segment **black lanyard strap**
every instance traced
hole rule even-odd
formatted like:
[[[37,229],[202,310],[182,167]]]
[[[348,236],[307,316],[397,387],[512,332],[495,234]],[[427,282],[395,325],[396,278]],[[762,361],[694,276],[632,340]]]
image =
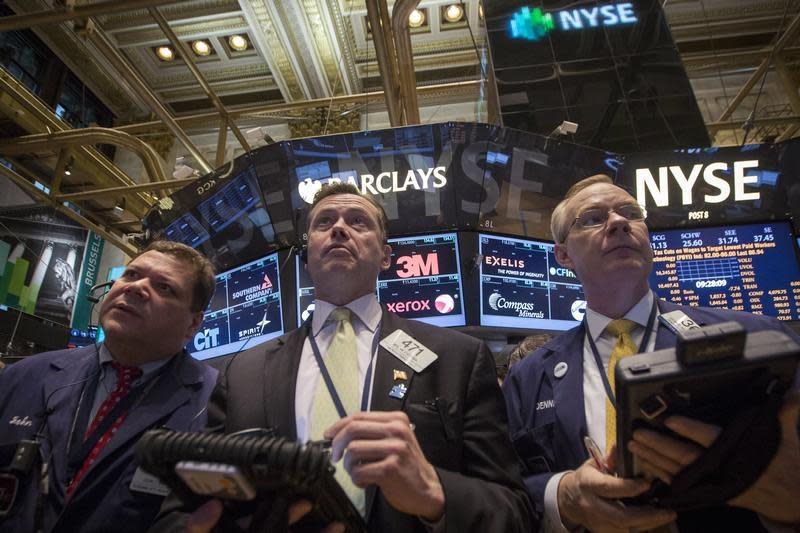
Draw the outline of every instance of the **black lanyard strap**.
[[[346,417],[347,413],[342,403],[335,386],[325,364],[322,356],[312,331],[311,324],[313,320],[313,313],[307,320],[307,334],[313,353],[321,374],[338,414],[342,418]],[[361,411],[367,411],[369,407],[370,387],[373,370],[373,365],[380,337],[380,323],[375,331],[372,344],[369,364],[366,372],[362,394],[361,405]]]
[[[612,389],[601,358],[588,326],[588,322],[585,315],[584,317],[583,324],[589,344],[603,382],[607,397],[614,408],[616,409],[615,395]],[[638,348],[637,354],[646,350],[649,342],[658,308],[656,295],[653,293],[653,303],[642,340]]]

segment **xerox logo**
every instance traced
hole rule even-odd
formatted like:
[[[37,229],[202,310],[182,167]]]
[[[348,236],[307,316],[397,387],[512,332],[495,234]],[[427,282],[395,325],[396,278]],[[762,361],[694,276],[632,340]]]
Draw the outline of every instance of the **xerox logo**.
[[[526,302],[512,301],[508,300],[499,293],[492,293],[488,299],[489,306],[492,310],[500,312],[510,310],[517,313],[517,316],[524,318],[544,318],[544,311],[534,311],[535,307],[535,304],[531,302]]]
[[[430,302],[429,298],[424,300],[413,300],[391,303],[387,303],[387,308],[390,312],[401,313],[415,311],[430,310]]]
[[[447,184],[446,167],[442,166],[434,168],[418,169],[409,169],[403,177],[399,171],[382,172],[376,175],[366,174],[360,175],[360,185],[356,180],[354,172],[346,181],[359,188],[363,194],[370,194],[375,196],[391,192],[403,192],[407,190],[429,190],[442,188]],[[311,204],[316,194],[323,184],[342,182],[340,178],[333,177],[325,180],[314,180],[307,178],[298,184],[298,193],[305,202]]]
[[[194,346],[196,350],[206,350],[218,346],[218,342],[219,328],[215,328],[211,329],[207,328],[200,331],[194,336]]]
[[[550,267],[549,271],[551,276],[559,276],[563,277],[576,278],[574,272],[569,269],[561,267]]]
[[[632,3],[616,3],[591,8],[569,9],[547,13],[543,12],[542,8],[526,6],[515,12],[509,21],[508,29],[511,38],[539,41],[556,29],[565,31],[630,24],[637,22]]]
[[[484,260],[486,265],[492,266],[496,266],[521,269],[525,268],[525,264],[524,260],[520,259],[511,259],[503,257],[499,257],[488,255],[486,255]]]

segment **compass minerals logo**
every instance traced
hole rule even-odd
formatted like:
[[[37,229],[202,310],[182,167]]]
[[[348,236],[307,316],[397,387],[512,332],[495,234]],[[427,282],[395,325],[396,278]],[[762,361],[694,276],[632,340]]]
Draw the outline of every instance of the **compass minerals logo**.
[[[490,308],[495,311],[506,314],[510,311],[515,313],[519,318],[545,318],[544,311],[535,311],[535,304],[531,302],[521,302],[508,300],[499,293],[492,293],[487,300]]]
[[[633,9],[633,3],[617,3],[589,8],[567,9],[546,14],[541,8],[526,6],[513,14],[508,23],[509,35],[514,39],[523,39],[531,41],[539,41],[556,29],[566,31],[632,24],[638,21]]]

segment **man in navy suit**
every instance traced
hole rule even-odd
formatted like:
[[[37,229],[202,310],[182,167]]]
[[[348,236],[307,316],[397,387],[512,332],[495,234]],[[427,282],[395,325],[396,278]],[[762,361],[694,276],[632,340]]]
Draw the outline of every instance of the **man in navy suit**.
[[[205,407],[216,380],[217,371],[192,359],[183,347],[196,333],[215,286],[213,267],[205,257],[183,244],[157,241],[134,259],[106,295],[99,316],[106,335],[104,344],[35,355],[6,368],[0,374],[0,444],[4,450],[15,450],[20,441],[35,441],[39,447],[34,464],[22,474],[9,473],[8,463],[0,465],[0,475],[8,488],[13,476],[20,480],[16,500],[6,516],[0,516],[0,532],[64,531],[133,533],[146,530],[159,508],[167,490],[158,480],[139,469],[134,457],[134,445],[146,430],[160,426],[177,430],[201,429],[206,422]]]
[[[503,398],[495,378],[493,358],[484,343],[466,335],[398,317],[381,308],[375,296],[377,273],[390,267],[391,249],[386,240],[386,217],[381,206],[349,184],[339,184],[321,189],[309,213],[307,268],[314,283],[316,302],[313,318],[299,328],[271,342],[234,356],[220,378],[209,405],[209,427],[226,434],[253,427],[272,427],[280,436],[301,441],[331,438],[333,458],[337,462],[338,479],[366,521],[370,531],[406,533],[415,531],[468,532],[526,532],[532,528],[532,511],[507,434]],[[209,531],[223,511],[219,502],[213,500],[189,516],[166,509],[152,531]],[[333,355],[340,322],[333,314],[347,313],[356,343],[347,351],[353,365],[350,383],[336,381],[336,368],[349,362]],[[393,334],[435,353],[429,364],[420,367],[384,341]],[[317,403],[339,398],[346,404],[345,392],[355,388],[355,406],[323,420]]]
[[[652,251],[644,219],[647,214],[626,191],[612,184],[611,178],[598,174],[575,184],[553,212],[551,225],[557,262],[574,271],[582,284],[587,300],[586,321],[536,351],[511,370],[504,384],[512,441],[521,459],[525,484],[537,510],[545,515],[544,528],[551,531],[573,530],[581,526],[592,531],[650,529],[676,522],[679,530],[754,531],[771,522],[800,523],[800,483],[784,473],[800,469],[800,449],[797,444],[797,400],[788,400],[781,415],[784,443],[765,474],[747,491],[714,512],[675,513],[667,509],[620,504],[618,499],[639,495],[650,487],[644,479],[626,479],[603,473],[589,458],[582,439],[589,435],[614,467],[613,427],[607,429],[607,370],[619,338],[630,344],[629,354],[673,347],[677,337],[655,319],[657,315],[680,310],[701,325],[736,320],[749,331],[778,330],[792,334],[775,319],[724,310],[682,307],[658,300],[648,286],[648,276],[652,267]],[[629,449],[641,458],[649,474],[667,481],[698,456],[715,438],[720,429],[676,416],[666,425],[687,440],[680,441],[648,431],[637,431]]]

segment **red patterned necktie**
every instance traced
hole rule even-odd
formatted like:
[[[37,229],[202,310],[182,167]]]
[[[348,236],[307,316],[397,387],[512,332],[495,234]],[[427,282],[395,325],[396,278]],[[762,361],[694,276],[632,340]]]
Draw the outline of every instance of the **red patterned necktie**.
[[[84,436],[84,440],[94,433],[105,418],[119,403],[129,393],[132,382],[142,375],[142,371],[137,367],[124,366],[114,360],[111,365],[117,373],[117,381],[115,389],[108,395],[99,408]],[[127,409],[118,415],[116,419],[100,437],[84,460],[80,469],[75,476],[67,489],[67,498],[69,499],[82,478],[95,461],[124,420],[127,414]]]

